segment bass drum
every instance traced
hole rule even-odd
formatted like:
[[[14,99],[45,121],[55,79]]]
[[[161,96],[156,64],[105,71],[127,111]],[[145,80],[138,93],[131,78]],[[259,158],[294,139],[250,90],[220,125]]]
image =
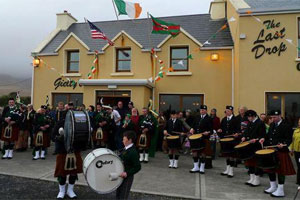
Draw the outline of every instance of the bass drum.
[[[91,124],[89,116],[87,112],[85,111],[75,111],[69,110],[66,115],[64,127],[64,137],[65,147],[68,153],[69,152],[73,150],[84,150],[87,146],[90,141],[91,135]]]
[[[83,172],[86,180],[90,188],[96,192],[100,194],[105,194],[110,193],[114,191],[122,184],[123,180],[124,179],[118,176],[124,171],[124,167],[122,162],[120,158],[112,151],[104,148],[100,148],[95,150],[88,154],[84,160],[83,167]]]

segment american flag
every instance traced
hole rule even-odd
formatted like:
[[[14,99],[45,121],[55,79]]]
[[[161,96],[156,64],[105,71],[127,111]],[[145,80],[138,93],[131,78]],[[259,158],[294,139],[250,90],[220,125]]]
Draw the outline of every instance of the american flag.
[[[114,44],[111,40],[107,38],[105,34],[97,27],[92,23],[90,21],[86,20],[88,23],[90,27],[91,35],[92,39],[100,39],[107,40],[109,44],[109,45],[113,46]]]

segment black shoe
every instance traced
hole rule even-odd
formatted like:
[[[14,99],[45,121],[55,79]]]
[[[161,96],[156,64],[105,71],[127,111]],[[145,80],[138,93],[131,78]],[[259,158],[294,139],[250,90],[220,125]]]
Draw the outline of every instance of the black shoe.
[[[220,175],[225,176],[229,175],[227,174],[226,174],[222,172],[221,174],[220,172]]]
[[[203,172],[199,171],[200,174],[205,174],[205,172]]]
[[[229,175],[226,176],[229,178],[233,178],[235,176]]]

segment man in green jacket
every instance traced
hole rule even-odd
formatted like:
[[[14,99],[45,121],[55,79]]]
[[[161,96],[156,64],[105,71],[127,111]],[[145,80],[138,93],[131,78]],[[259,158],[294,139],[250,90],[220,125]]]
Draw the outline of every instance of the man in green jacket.
[[[117,189],[116,198],[117,199],[128,199],[128,198],[130,191],[134,178],[134,174],[135,174],[140,171],[141,167],[141,165],[139,161],[139,155],[134,145],[135,137],[136,139],[135,132],[133,131],[125,131],[123,135],[123,143],[125,147],[123,152],[122,152],[120,156],[123,162],[124,166],[124,172],[119,176],[123,178],[124,178],[123,182],[119,188]]]

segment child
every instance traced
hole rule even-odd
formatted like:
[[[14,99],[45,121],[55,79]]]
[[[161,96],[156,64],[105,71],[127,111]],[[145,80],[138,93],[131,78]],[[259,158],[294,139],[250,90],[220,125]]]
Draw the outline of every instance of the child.
[[[134,143],[135,139],[135,132],[133,131],[125,131],[123,135],[123,143],[125,147],[124,151],[122,152],[120,156],[123,161],[125,171],[119,176],[123,178],[125,178],[124,179],[121,185],[117,190],[116,195],[116,199],[128,199],[128,198],[130,191],[134,178],[134,174],[136,174],[141,169],[141,165],[139,161],[139,155],[133,143]]]
[[[171,118],[168,120],[164,131],[164,135],[167,136],[173,135],[174,136],[178,136],[183,134],[184,128],[181,120],[178,119],[178,113],[174,112],[176,111],[171,111]],[[179,152],[178,152],[180,148],[180,138],[178,138],[178,142],[177,144],[174,140],[174,147],[170,147],[168,144],[169,152],[169,159],[170,161],[169,168],[173,168],[177,169],[178,167]]]

